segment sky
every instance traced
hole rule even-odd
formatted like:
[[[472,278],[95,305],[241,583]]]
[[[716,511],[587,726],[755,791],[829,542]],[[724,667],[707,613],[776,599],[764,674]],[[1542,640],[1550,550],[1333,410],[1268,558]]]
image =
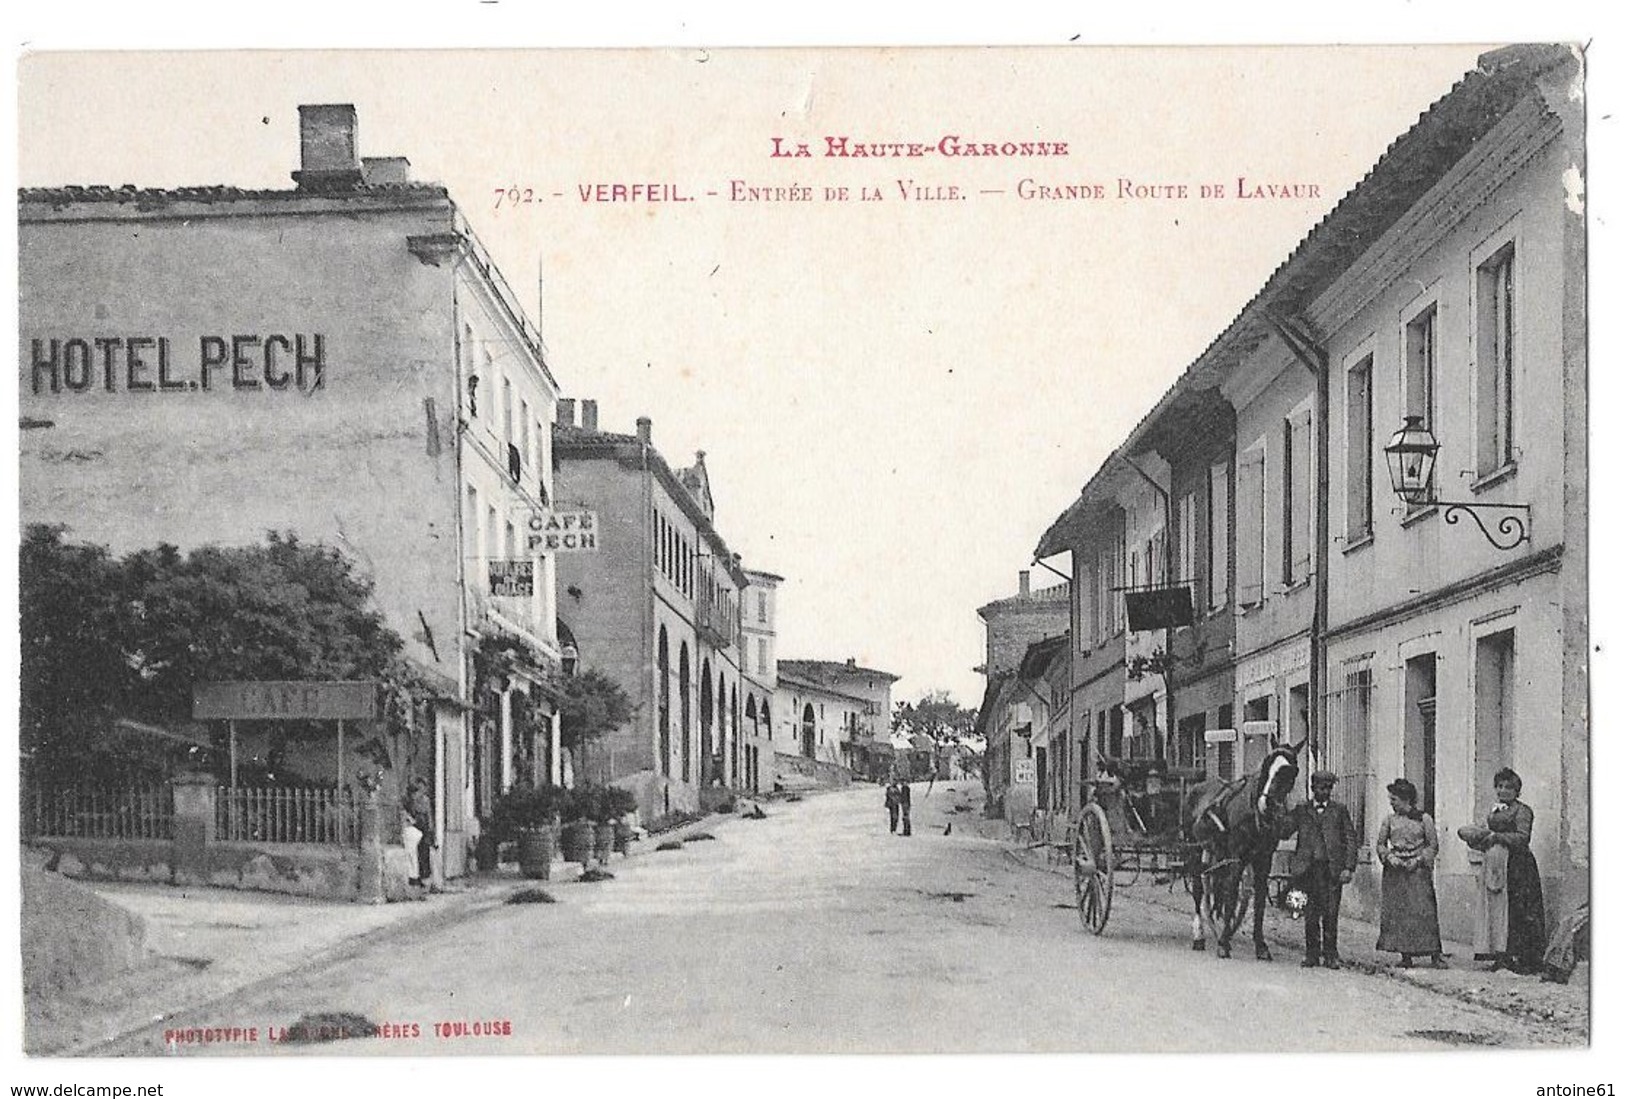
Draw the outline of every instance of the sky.
[[[900,673],[899,698],[945,687],[970,705],[980,696],[981,604],[1012,594],[1040,536],[1115,444],[1391,142],[1473,65],[1480,47],[1439,47],[349,52],[37,53],[19,62],[20,184],[286,187],[297,160],[297,105],[355,103],[362,156],[406,155],[416,178],[445,183],[523,302],[540,315],[548,359],[567,396],[599,400],[601,427],[628,432],[648,414],[657,448],[679,466],[704,449],[722,535],[750,566],[781,574],[780,657],[846,659]],[[1047,143],[1049,156],[824,156],[840,137],[858,143]],[[642,184],[689,201],[596,201],[599,184]],[[1239,198],[1239,180],[1292,186],[1288,198]],[[1038,186],[1098,188],[1099,198],[1037,198]]]

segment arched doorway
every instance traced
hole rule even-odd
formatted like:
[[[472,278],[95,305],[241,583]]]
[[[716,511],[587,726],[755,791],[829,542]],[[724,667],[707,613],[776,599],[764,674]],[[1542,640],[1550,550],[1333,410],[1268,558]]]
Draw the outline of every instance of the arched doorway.
[[[714,740],[714,725],[716,703],[712,689],[710,661],[707,657],[702,662],[700,673],[700,754],[699,781],[702,786],[710,786],[712,777],[712,759]]]
[[[657,722],[659,761],[658,768],[661,775],[669,778],[671,773],[670,689],[671,685],[668,635],[665,626],[660,627],[657,646],[658,704]]]
[[[707,760],[709,771],[708,781],[713,780],[726,784],[725,762],[728,750],[729,706],[725,678],[720,668],[717,675],[716,692],[716,729]]]
[[[729,758],[731,762],[730,785],[738,785],[740,774],[740,714],[736,683],[730,690],[729,698],[730,748]]]
[[[752,743],[744,749],[745,785],[753,792],[759,792],[759,764],[757,759],[760,731],[755,700],[753,695],[747,693],[745,712],[745,718],[750,731]]]
[[[691,780],[692,749],[692,721],[690,687],[690,656],[686,640],[680,644],[678,692],[679,696],[679,731],[681,758],[680,779],[686,783]]]
[[[808,703],[804,708],[802,716],[801,744],[803,756],[810,759],[816,758],[816,718],[812,704]]]

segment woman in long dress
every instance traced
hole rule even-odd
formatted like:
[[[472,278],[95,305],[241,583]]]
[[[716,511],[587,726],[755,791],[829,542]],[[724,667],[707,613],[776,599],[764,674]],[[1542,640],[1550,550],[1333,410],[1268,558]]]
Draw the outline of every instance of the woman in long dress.
[[[1432,870],[1440,847],[1433,818],[1417,809],[1418,795],[1415,785],[1402,777],[1387,787],[1393,812],[1381,823],[1375,847],[1382,866],[1381,916],[1377,950],[1400,954],[1399,967],[1410,968],[1416,955],[1431,956],[1433,968],[1445,969]]]
[[[1538,867],[1529,847],[1534,817],[1530,807],[1518,800],[1522,785],[1521,778],[1511,768],[1504,768],[1494,776],[1497,802],[1488,815],[1484,829],[1474,829],[1468,842],[1484,851],[1474,948],[1476,960],[1490,961],[1492,970],[1506,969],[1525,974],[1539,972],[1545,945],[1543,896]]]

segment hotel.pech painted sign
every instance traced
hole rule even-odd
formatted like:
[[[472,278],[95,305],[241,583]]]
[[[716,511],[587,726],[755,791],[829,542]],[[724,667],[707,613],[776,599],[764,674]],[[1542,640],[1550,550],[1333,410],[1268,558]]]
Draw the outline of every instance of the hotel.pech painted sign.
[[[150,335],[39,337],[30,340],[29,361],[31,392],[36,395],[95,392],[178,393],[226,390],[294,390],[309,395],[324,387],[326,365],[323,334],[275,334],[201,335],[195,342]]]

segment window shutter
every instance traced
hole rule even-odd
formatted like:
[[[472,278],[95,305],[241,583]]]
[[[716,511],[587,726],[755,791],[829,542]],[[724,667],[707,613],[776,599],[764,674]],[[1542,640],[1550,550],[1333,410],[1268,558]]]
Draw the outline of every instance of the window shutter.
[[[1210,468],[1209,493],[1209,570],[1208,577],[1211,606],[1215,609],[1226,607],[1229,596],[1230,514],[1230,480],[1228,463],[1221,463]]]
[[[1242,605],[1255,605],[1263,600],[1264,510],[1264,449],[1259,447],[1240,455],[1237,466],[1236,568],[1237,602]]]
[[[1306,412],[1290,422],[1292,465],[1290,472],[1290,488],[1292,495],[1290,570],[1290,581],[1295,584],[1305,581],[1309,574],[1313,556],[1311,526],[1313,489],[1311,479],[1313,459],[1312,442],[1312,417]]]
[[[1176,582],[1189,585],[1193,592],[1193,604],[1199,611],[1202,605],[1199,594],[1197,557],[1196,553],[1198,516],[1198,505],[1197,494],[1193,492],[1180,497],[1178,543],[1179,549]]]
[[[1348,371],[1346,390],[1346,538],[1352,541],[1371,533],[1372,509],[1371,481],[1373,452],[1372,427],[1372,392],[1371,388],[1372,358],[1368,356]]]

